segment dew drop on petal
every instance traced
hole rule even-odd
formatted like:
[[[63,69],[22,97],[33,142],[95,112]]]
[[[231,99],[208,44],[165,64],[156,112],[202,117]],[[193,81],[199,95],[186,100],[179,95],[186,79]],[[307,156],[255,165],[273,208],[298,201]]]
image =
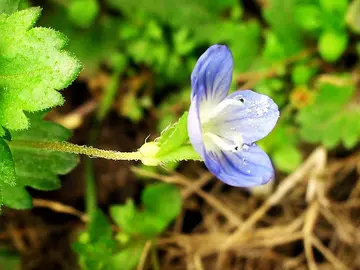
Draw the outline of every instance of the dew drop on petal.
[[[243,150],[247,151],[249,149],[249,145],[245,144],[243,144]]]

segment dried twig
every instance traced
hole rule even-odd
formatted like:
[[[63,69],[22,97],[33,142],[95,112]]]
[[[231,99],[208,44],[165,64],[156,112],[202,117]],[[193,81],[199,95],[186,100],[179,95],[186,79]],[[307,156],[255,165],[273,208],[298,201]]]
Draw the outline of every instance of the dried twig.
[[[69,214],[77,217],[82,221],[86,223],[89,222],[89,217],[84,213],[70,206],[62,204],[63,203],[52,201],[36,198],[37,199],[33,199],[33,203],[34,207],[48,208],[56,212],[67,214]]]

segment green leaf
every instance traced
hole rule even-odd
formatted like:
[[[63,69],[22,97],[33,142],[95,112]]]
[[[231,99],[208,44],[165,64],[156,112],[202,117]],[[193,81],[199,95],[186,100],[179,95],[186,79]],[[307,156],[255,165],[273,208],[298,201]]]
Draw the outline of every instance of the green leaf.
[[[157,141],[160,148],[156,156],[159,157],[167,155],[167,154],[175,151],[181,146],[185,143],[188,138],[187,126],[187,122],[188,112],[185,112],[179,119],[176,123],[169,126],[163,131]]]
[[[342,55],[346,48],[348,43],[348,37],[346,33],[344,32],[334,32],[330,30],[330,31],[323,32],[320,37],[318,42],[318,46],[319,52],[323,59],[324,59],[329,62],[333,62],[339,59],[340,56]]]
[[[10,14],[16,12],[18,8],[20,3],[23,0],[3,0],[1,1],[0,2],[0,14],[5,13]]]
[[[260,51],[261,37],[261,28],[258,22],[254,20],[251,20],[247,23],[240,24],[235,22],[236,28],[231,33],[227,33],[228,37],[232,37],[229,41],[229,46],[232,51],[234,59],[241,59],[241,61],[235,61],[234,65],[234,69],[238,72],[246,72],[251,66],[255,60],[258,56]],[[222,27],[218,30],[221,31]]]
[[[346,21],[349,26],[352,30],[354,32],[358,34],[360,34],[360,0],[353,0],[349,6],[346,15]]]
[[[37,111],[42,110],[63,104],[64,100],[57,90],[60,90],[68,86],[77,76],[80,71],[81,67],[80,63],[72,56],[63,49],[67,43],[67,38],[62,34],[51,29],[38,27],[32,28],[39,17],[41,12],[41,8],[30,8],[15,13],[11,15],[0,14],[0,96],[0,125],[11,130],[25,129],[29,127],[29,122],[23,111]],[[4,130],[0,127],[0,135],[4,135]]]
[[[322,23],[321,18],[321,10],[314,4],[309,4],[305,5],[301,5],[296,8],[295,13],[295,20],[298,25],[302,28],[306,30],[315,30],[320,28]]]
[[[135,236],[151,237],[160,233],[165,229],[167,225],[161,217],[155,216],[151,212],[144,210],[141,213],[137,210],[132,200],[128,200],[125,205],[113,205],[110,210],[111,215],[114,220],[119,227],[126,233],[130,235]]]
[[[101,210],[97,210],[92,214],[91,219],[88,230],[89,236],[89,242],[92,243],[100,241],[102,239],[111,239],[112,237],[112,231],[110,222]]]
[[[360,129],[360,122],[355,120],[360,118],[360,109],[358,103],[353,98],[356,89],[351,79],[338,76],[328,76],[320,80],[318,86],[319,92],[312,105],[306,107],[299,112],[297,119],[300,124],[300,134],[304,140],[313,143],[322,143],[327,147],[331,149],[338,145],[342,141],[346,147],[353,147],[359,139]]]
[[[261,146],[265,151],[269,153],[276,168],[284,172],[289,173],[291,172],[301,164],[302,159],[302,155],[298,149],[297,145],[299,141],[298,131],[291,125],[283,120],[277,124],[277,125],[273,131],[266,137],[259,142],[259,146]]]
[[[185,146],[181,146],[174,151],[168,153],[158,158],[163,162],[165,162],[164,166],[166,166],[170,163],[181,160],[202,160],[198,153],[195,150],[192,145],[183,145]]]
[[[316,68],[311,67],[308,63],[306,64],[296,64],[293,69],[291,75],[292,80],[295,85],[302,85],[307,84],[312,77],[316,72]]]
[[[111,257],[106,263],[104,270],[112,270],[116,269],[127,270],[131,270],[135,268],[138,264],[140,260],[145,244],[143,242],[139,241],[137,243],[133,243],[129,246],[118,252]]]
[[[124,205],[115,205],[111,207],[110,212],[113,219],[125,232],[131,235],[141,235],[146,237],[150,237],[161,233],[180,212],[182,202],[180,193],[177,188],[171,185],[163,183],[158,184],[154,184],[146,187],[142,194],[142,198],[143,210],[138,212],[132,200],[130,200]]]
[[[177,187],[164,183],[159,183],[147,186],[142,194],[142,202],[146,210],[161,218],[167,223],[175,219],[180,212],[181,208],[182,201],[180,193]]]
[[[263,10],[263,15],[266,20],[271,27],[271,31],[276,37],[276,38],[281,44],[284,51],[284,56],[290,56],[299,51],[302,47],[302,35],[300,29],[298,25],[294,19],[297,6],[301,0],[269,0],[267,4]],[[276,59],[278,61],[282,59]]]
[[[196,42],[192,39],[189,38],[190,31],[186,28],[182,28],[180,29],[174,33],[173,37],[175,50],[176,53],[182,56],[185,55],[189,54],[195,47],[196,46]]]
[[[68,9],[58,6],[55,10],[50,10],[42,16],[40,23],[48,27],[52,27],[62,32],[67,35],[70,41],[68,48],[69,51],[74,54],[80,59],[84,66],[84,70],[80,73],[82,77],[91,77],[95,75],[99,69],[101,65],[108,61],[113,60],[113,55],[117,52],[116,48],[118,44],[117,34],[118,28],[122,25],[118,19],[110,16],[103,17],[95,23],[89,28],[85,29],[81,29],[74,27],[68,17]]]
[[[320,5],[325,11],[330,12],[334,12],[343,13],[346,11],[348,4],[348,0],[319,0]]]
[[[0,139],[0,168],[1,182],[3,182],[11,185],[15,185],[16,181],[15,171],[15,167],[12,155],[9,147],[7,143],[1,138]]]
[[[99,5],[97,1],[98,0],[73,0],[69,5],[68,11],[70,20],[77,26],[86,28],[90,26],[92,24],[99,12]]]
[[[15,170],[15,164],[12,156],[11,151],[7,143],[0,137],[0,176],[1,174],[0,183],[0,206],[4,203],[10,203],[15,206],[16,209],[19,204],[17,201],[29,205],[29,196],[25,196],[24,199],[19,199],[19,195],[24,195],[21,192],[19,194],[16,184],[17,184]],[[31,207],[31,200],[30,205]]]
[[[344,146],[349,149],[355,147],[358,141],[360,136],[359,134],[360,130],[359,119],[359,115],[355,114],[348,114],[344,117],[342,125],[342,134]]]
[[[55,123],[45,121],[41,119],[42,114],[29,114],[28,116],[32,124],[28,130],[22,131],[15,131],[11,132],[13,140],[10,146],[13,160],[15,164],[16,180],[16,185],[11,187],[3,188],[3,203],[7,206],[12,208],[21,209],[31,208],[31,198],[24,187],[30,187],[41,190],[53,190],[58,188],[62,185],[57,175],[67,174],[78,164],[79,158],[75,155],[61,152],[49,151],[27,147],[21,144],[16,144],[16,140],[43,141],[64,141],[70,138],[71,134],[67,129]]]
[[[117,245],[115,241],[112,237],[112,232],[111,225],[107,218],[102,211],[98,209],[91,214],[90,221],[88,231],[81,234],[77,242],[73,243],[73,250],[79,254],[79,260],[84,269],[93,270],[105,269],[105,266],[112,257]]]
[[[276,165],[277,168],[287,173],[291,173],[293,171],[301,164],[302,158],[301,152],[295,147],[290,145],[284,144],[286,145],[281,146],[274,151],[272,155],[273,161]]]

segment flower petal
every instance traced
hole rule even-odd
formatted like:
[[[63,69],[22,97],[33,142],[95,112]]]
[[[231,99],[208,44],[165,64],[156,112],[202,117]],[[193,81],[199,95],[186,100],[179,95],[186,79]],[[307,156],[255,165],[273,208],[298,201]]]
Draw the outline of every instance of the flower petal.
[[[262,149],[255,144],[246,145],[242,151],[236,152],[218,150],[206,152],[204,160],[208,169],[222,181],[228,185],[240,187],[248,187],[265,184],[273,178],[274,174],[274,170],[269,157]]]
[[[202,102],[204,99],[213,103],[214,104],[218,103],[226,97],[232,81],[233,63],[233,58],[230,50],[225,45],[214,45],[209,48],[201,55],[196,64],[191,75],[192,91],[192,99],[196,94]]]
[[[244,143],[250,144],[263,138],[270,133],[275,126],[279,117],[279,112],[278,107],[274,101],[270,98],[268,96],[256,93],[250,90],[241,90],[235,92],[227,97],[223,102],[232,99],[243,104],[236,105],[236,103],[228,106],[222,111],[221,115],[217,116],[215,120],[218,132],[216,133],[224,138],[231,137],[236,134],[241,134]]]
[[[196,96],[194,96],[191,103],[188,116],[188,133],[190,141],[194,148],[197,152],[199,155],[203,157],[204,153],[204,147],[202,131],[200,120],[199,111],[200,99]]]

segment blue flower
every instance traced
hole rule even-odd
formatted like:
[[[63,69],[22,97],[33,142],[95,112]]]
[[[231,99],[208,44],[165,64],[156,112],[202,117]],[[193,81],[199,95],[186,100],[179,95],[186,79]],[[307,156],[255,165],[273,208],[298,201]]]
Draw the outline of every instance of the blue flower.
[[[191,98],[191,104],[188,117],[188,130],[190,141],[195,149],[203,159],[208,169],[222,181],[233,186],[247,187],[265,184],[274,177],[274,170],[268,155],[254,143],[268,135],[275,125],[279,117],[278,106],[267,96],[256,93],[250,90],[241,90],[228,95],[228,91],[231,85],[233,68],[233,58],[229,49],[222,45],[213,45],[200,57],[195,66],[191,76],[192,89]]]

